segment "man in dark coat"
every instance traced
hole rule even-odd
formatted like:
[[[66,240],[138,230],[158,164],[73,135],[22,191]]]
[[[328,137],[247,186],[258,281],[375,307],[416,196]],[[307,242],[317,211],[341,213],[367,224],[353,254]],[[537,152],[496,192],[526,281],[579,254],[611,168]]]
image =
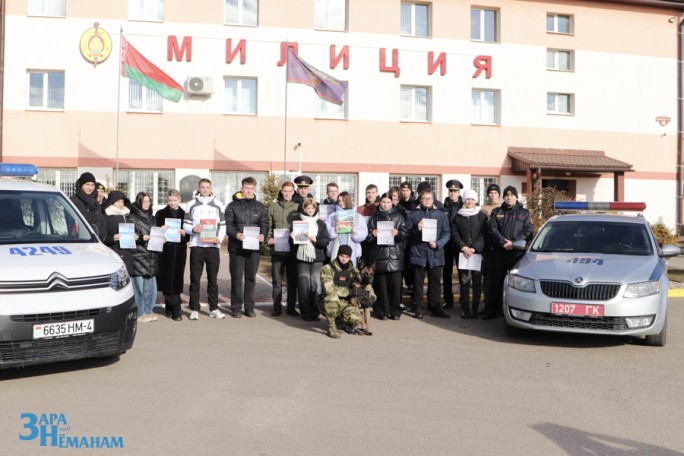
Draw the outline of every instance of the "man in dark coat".
[[[255,195],[257,182],[253,177],[247,177],[242,180],[241,190],[233,195],[232,201],[226,208],[225,212],[226,232],[229,237],[228,249],[229,255],[229,268],[231,279],[231,304],[233,317],[239,318],[244,303],[244,312],[247,317],[255,317],[254,306],[255,306],[254,293],[260,253],[259,244],[263,243],[268,231],[268,222],[267,211],[263,203],[257,200]],[[255,248],[244,248],[245,234],[245,227],[258,227],[259,233],[256,237],[258,243]]]
[[[294,182],[297,186],[296,192],[293,197],[293,201],[299,205],[306,198],[310,198],[314,197],[309,193],[309,188],[313,183],[313,179],[306,175],[302,175],[295,178]]]
[[[504,189],[504,202],[500,207],[493,209],[488,224],[488,230],[492,251],[492,263],[488,271],[491,275],[490,288],[486,301],[483,319],[493,319],[502,314],[503,283],[507,273],[517,262],[524,253],[513,249],[512,243],[519,240],[529,241],[533,234],[533,226],[529,212],[518,200],[517,188],[509,186]]]
[[[453,242],[449,242],[445,247],[445,265],[443,271],[443,291],[444,303],[443,308],[453,308],[453,282],[454,262],[458,263],[458,250]],[[458,210],[461,208],[462,204],[460,193],[463,188],[462,183],[455,179],[451,179],[446,184],[448,195],[444,201],[444,211],[450,226]]]
[[[94,225],[99,239],[105,239],[107,235],[105,217],[101,206],[97,201],[96,180],[93,174],[89,172],[85,172],[77,180],[75,186],[75,192],[70,198],[89,224]]]

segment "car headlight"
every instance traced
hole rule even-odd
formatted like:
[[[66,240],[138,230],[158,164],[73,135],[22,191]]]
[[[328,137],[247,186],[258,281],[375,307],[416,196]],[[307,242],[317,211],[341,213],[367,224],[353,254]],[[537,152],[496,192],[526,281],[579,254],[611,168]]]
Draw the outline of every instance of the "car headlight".
[[[625,298],[639,298],[648,296],[660,293],[660,281],[656,280],[655,281],[651,281],[629,284],[626,289],[624,295]]]
[[[533,280],[516,275],[510,274],[508,280],[508,284],[510,287],[523,292],[535,293],[535,286]]]
[[[130,277],[127,271],[125,266],[121,266],[116,272],[111,275],[110,280],[110,287],[115,290],[120,290],[127,286],[130,282]]]

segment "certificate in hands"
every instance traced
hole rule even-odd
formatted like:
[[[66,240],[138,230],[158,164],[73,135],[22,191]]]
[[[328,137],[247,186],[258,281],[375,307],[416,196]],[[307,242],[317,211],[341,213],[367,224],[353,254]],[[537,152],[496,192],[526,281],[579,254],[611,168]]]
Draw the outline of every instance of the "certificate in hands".
[[[160,227],[151,227],[150,238],[147,244],[147,251],[155,251],[159,252],[163,251],[163,247],[165,236],[164,230]]]
[[[165,237],[168,242],[180,243],[181,239],[180,235],[181,225],[181,219],[177,218],[165,218],[165,224],[167,227],[165,231]]]
[[[424,242],[437,241],[437,219],[423,218],[422,220],[423,224],[422,233],[422,241]]]
[[[295,244],[305,244],[310,242],[308,236],[308,222],[304,221],[293,221],[293,225],[294,241]]]
[[[135,238],[135,229],[133,223],[119,223],[119,247],[122,249],[136,249]]]
[[[482,254],[474,254],[467,258],[464,253],[460,251],[459,255],[458,270],[464,270],[481,271]]]
[[[200,233],[200,241],[203,243],[215,243],[218,239],[217,232],[217,223],[215,219],[201,219],[200,223],[202,226],[202,230]]]
[[[289,236],[289,232],[290,233],[289,229],[273,229],[273,238],[275,242],[274,250],[278,252],[290,252]]]
[[[259,244],[258,237],[260,233],[260,228],[257,226],[245,226],[243,230],[244,238],[242,242],[244,249],[251,250],[259,250]]]
[[[391,246],[395,244],[394,237],[391,232],[394,227],[394,221],[377,221],[377,227],[378,231],[377,242],[378,245],[386,245]]]

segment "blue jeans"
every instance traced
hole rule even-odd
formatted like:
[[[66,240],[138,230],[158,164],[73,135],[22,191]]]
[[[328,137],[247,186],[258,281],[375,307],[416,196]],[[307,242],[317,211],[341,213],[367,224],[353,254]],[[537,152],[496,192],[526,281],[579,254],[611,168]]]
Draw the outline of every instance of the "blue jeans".
[[[157,297],[157,288],[156,277],[145,278],[141,276],[134,276],[133,278],[134,292],[136,305],[138,306],[138,315],[140,316],[150,314],[153,312],[153,308]]]

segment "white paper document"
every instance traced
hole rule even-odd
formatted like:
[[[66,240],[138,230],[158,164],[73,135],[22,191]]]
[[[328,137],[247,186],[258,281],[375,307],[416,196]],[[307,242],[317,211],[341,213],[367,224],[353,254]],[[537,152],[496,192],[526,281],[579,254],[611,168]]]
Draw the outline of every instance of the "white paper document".
[[[275,242],[274,250],[278,252],[290,252],[289,236],[289,232],[290,233],[289,229],[273,229],[273,238]]]
[[[458,270],[464,270],[481,271],[482,254],[474,254],[467,258],[464,253],[460,251],[459,255]]]
[[[394,221],[378,221],[377,224],[378,233],[377,240],[377,245],[386,245],[391,246],[395,244],[394,240],[394,236],[392,235],[392,231],[394,228]]]
[[[245,226],[243,230],[244,238],[242,242],[243,244],[243,248],[247,250],[259,250],[259,244],[258,237],[260,233],[260,227],[256,226]]]
[[[422,233],[422,241],[424,242],[437,241],[437,219],[423,218],[422,220],[423,224]]]
[[[304,221],[293,221],[294,243],[297,244],[305,244],[311,241],[309,239],[308,228],[308,222]]]
[[[165,238],[165,230],[160,227],[151,227],[150,238],[147,244],[147,251],[155,251],[159,252],[163,251],[163,246]]]

